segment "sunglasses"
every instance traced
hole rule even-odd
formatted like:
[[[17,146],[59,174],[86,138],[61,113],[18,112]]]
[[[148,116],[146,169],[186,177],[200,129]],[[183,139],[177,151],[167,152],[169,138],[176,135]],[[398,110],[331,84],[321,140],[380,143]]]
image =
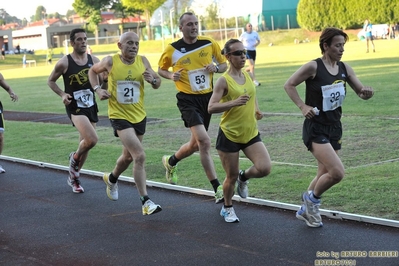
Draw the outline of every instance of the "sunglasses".
[[[246,53],[248,52],[244,49],[245,50],[237,50],[233,52],[227,53],[235,56],[240,56],[248,54]]]

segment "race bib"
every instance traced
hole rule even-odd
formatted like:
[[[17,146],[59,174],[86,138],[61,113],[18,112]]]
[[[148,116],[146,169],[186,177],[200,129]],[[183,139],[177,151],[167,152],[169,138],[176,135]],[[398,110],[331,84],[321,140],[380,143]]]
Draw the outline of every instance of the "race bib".
[[[77,107],[84,108],[88,108],[94,105],[94,96],[91,90],[89,89],[85,89],[81,90],[73,92],[74,96],[74,100],[75,99],[77,103]]]
[[[334,110],[342,105],[343,102],[345,97],[345,90],[344,83],[336,83],[338,84],[327,85],[320,87],[322,88],[323,104],[323,111],[330,111]]]
[[[194,70],[188,71],[188,76],[190,84],[192,91],[196,92],[208,89],[210,88],[210,77],[209,72],[205,69],[196,69],[198,70]]]
[[[117,81],[117,88],[116,92],[117,96],[117,101],[122,104],[133,104],[138,103],[138,102],[140,98],[140,82],[136,81]]]

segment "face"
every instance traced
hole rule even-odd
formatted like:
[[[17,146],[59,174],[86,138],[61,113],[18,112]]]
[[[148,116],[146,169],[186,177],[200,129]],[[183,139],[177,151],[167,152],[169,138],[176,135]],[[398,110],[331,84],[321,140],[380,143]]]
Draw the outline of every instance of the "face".
[[[345,40],[344,36],[340,35],[337,35],[332,38],[331,46],[328,46],[327,43],[324,43],[325,54],[331,58],[335,61],[340,61],[343,55],[344,51]]]
[[[244,67],[246,63],[246,49],[245,51],[243,44],[240,42],[236,42],[238,43],[235,43],[230,46],[230,51],[226,56],[227,59],[234,68],[240,69]]]
[[[79,54],[82,54],[86,52],[87,44],[87,38],[86,33],[82,32],[80,32],[75,34],[75,39],[71,44],[75,52]]]
[[[135,58],[138,53],[139,47],[139,39],[138,35],[132,32],[127,32],[120,36],[121,37],[118,43],[118,47],[121,51],[123,57],[127,59],[130,59]]]
[[[196,16],[194,15],[184,15],[181,25],[179,27],[185,39],[190,40],[195,40],[198,36],[198,20]]]
[[[252,31],[252,25],[251,24],[247,24],[246,27],[247,32],[251,33]]]

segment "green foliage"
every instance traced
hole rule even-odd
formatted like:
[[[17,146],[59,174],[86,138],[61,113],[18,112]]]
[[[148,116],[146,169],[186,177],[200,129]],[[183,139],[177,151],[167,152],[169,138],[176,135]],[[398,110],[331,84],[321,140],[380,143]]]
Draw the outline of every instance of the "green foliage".
[[[389,24],[399,22],[399,5],[398,1],[384,0],[300,0],[297,9],[297,19],[300,27],[311,31],[319,31],[327,27],[335,27],[343,29],[350,29],[357,28],[362,25],[365,19],[371,20],[373,24]]]

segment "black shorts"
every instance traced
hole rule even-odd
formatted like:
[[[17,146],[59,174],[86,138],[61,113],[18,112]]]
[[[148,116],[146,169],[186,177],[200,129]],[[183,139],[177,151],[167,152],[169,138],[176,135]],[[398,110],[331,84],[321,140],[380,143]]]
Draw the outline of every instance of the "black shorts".
[[[212,92],[205,94],[197,94],[193,95],[180,92],[176,94],[177,101],[177,105],[181,113],[181,117],[184,122],[185,127],[189,128],[198,125],[204,125],[205,129],[208,130],[211,118],[211,114],[208,113],[208,106],[210,99],[212,95]]]
[[[1,101],[0,102],[0,133],[3,133],[4,131],[5,125],[3,113],[3,107]]]
[[[258,135],[253,138],[247,143],[243,144],[241,143],[237,143],[232,141],[227,138],[221,128],[219,128],[218,134],[216,142],[216,149],[224,152],[233,153],[238,152],[241,150],[243,150],[248,147],[257,142],[261,142],[260,134],[258,132]]]
[[[247,59],[252,59],[254,62],[256,59],[256,50],[247,50],[247,56],[246,54]]]
[[[92,107],[88,108],[81,108],[73,109],[66,106],[66,111],[69,118],[71,119],[71,115],[85,115],[87,118],[88,116],[89,121],[93,123],[97,123],[99,119],[98,118],[98,109],[97,104],[94,104]]]
[[[302,134],[303,142],[308,149],[308,150],[312,150],[312,142],[320,144],[326,143],[330,143],[334,150],[340,150],[342,142],[341,137],[342,139],[342,125],[340,121],[339,121],[332,125],[325,125],[314,122],[308,119],[304,121]]]
[[[110,119],[111,124],[114,130],[114,135],[115,137],[119,137],[117,133],[118,130],[123,130],[129,128],[133,128],[135,131],[137,135],[144,135],[146,130],[146,116],[141,122],[133,124],[128,121],[124,119]]]

